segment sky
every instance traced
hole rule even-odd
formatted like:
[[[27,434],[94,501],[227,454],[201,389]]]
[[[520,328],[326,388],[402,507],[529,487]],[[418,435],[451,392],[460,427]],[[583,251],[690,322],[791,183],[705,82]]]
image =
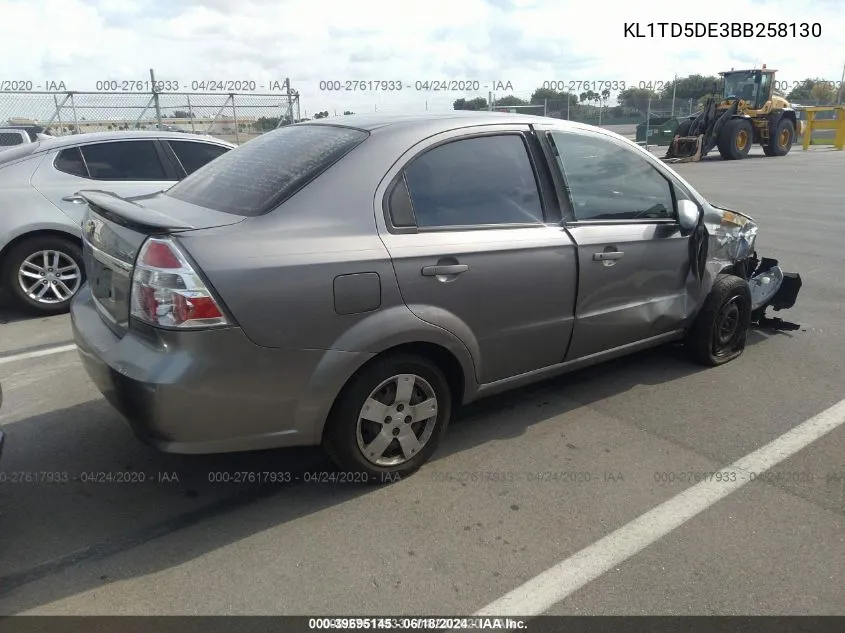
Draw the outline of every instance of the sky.
[[[47,81],[62,82],[68,90],[95,90],[99,81],[145,81],[153,67],[158,81],[178,81],[183,90],[200,81],[255,81],[256,92],[269,92],[273,83],[289,78],[293,89],[299,91],[303,116],[326,109],[332,115],[344,112],[445,110],[458,98],[487,97],[495,82],[501,82],[496,97],[512,94],[526,98],[546,81],[625,82],[627,86],[670,79],[674,75],[715,74],[721,70],[766,64],[779,71],[778,80],[795,81],[814,76],[839,83],[845,61],[845,0],[708,0],[704,2],[605,0],[393,0],[37,0],[0,0],[0,81],[23,81],[44,87]],[[640,33],[648,35],[648,23],[751,22],[818,23],[822,36],[774,38],[625,37],[625,23],[639,23]],[[374,92],[321,90],[321,82],[396,81],[402,90],[389,89],[389,84]],[[422,82],[467,81],[479,91],[426,91]]]

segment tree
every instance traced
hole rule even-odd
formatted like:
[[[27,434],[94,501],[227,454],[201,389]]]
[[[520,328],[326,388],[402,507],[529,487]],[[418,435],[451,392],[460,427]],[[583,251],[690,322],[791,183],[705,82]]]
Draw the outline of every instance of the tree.
[[[470,100],[462,98],[456,100],[453,104],[453,110],[469,110],[476,111],[488,109],[488,104],[486,98],[478,97]]]
[[[537,88],[532,95],[530,101],[531,104],[538,105],[542,105],[550,101],[560,101],[567,102],[567,100],[573,105],[578,103],[578,96],[572,93],[563,91],[559,92],[554,90],[542,88]]]
[[[342,113],[345,115],[354,115],[355,113],[347,110]]]
[[[660,94],[661,99],[672,99],[674,93],[675,98],[681,100],[687,100],[691,99],[698,100],[713,93],[715,91],[718,95],[722,92],[723,80],[720,76],[693,74],[686,77],[680,77],[675,80],[667,82]]]
[[[194,118],[194,114],[192,112],[181,110],[175,110],[173,113],[172,118]]]
[[[623,106],[643,112],[647,112],[649,100],[658,100],[660,95],[655,91],[643,88],[637,88],[633,87],[622,91],[618,94],[617,99],[618,103]]]
[[[314,119],[321,119],[326,118],[330,115],[328,111],[322,111],[314,114]]]
[[[508,95],[500,99],[496,99],[495,104],[498,107],[504,107],[517,106],[530,105],[527,101],[512,95]]]
[[[786,97],[790,102],[805,103],[809,102],[814,104],[823,105],[833,104],[837,98],[836,90],[831,86],[830,82],[816,78],[808,78],[803,81],[795,88],[788,93]]]

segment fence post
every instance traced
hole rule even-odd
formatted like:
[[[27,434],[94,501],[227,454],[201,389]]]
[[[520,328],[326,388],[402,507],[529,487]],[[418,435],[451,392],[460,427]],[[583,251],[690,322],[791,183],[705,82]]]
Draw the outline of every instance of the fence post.
[[[567,120],[570,120],[570,104],[571,96],[568,92],[567,95]]]
[[[61,108],[58,102],[57,95],[53,94],[54,102],[56,109],[56,115],[55,115],[58,120],[59,128],[61,130],[63,126],[60,111]],[[52,123],[52,116],[49,123],[48,121],[48,128],[51,121]]]
[[[160,130],[162,125],[161,116],[159,96],[157,91],[154,73],[154,69],[149,69],[151,81],[151,87],[155,106],[156,116],[159,128]]]
[[[290,123],[292,124],[297,122],[294,120],[292,106],[291,96],[290,81],[288,77],[285,80],[286,93],[288,109],[287,107],[287,116],[290,117]]]
[[[239,133],[239,124],[237,118],[235,102],[235,97],[234,93],[230,93],[230,98],[232,102],[233,119],[235,130],[236,144],[240,144]]]
[[[649,148],[650,116],[650,112],[651,98],[649,95],[649,97],[647,108],[646,122],[645,135],[645,149],[648,150]]]
[[[80,134],[77,114],[74,97],[74,92],[70,92],[70,97],[72,108],[73,115],[74,119],[75,133]]]
[[[190,99],[190,94],[186,94],[188,111],[189,117],[191,124],[192,133],[195,133],[197,131],[195,129],[194,116]]]

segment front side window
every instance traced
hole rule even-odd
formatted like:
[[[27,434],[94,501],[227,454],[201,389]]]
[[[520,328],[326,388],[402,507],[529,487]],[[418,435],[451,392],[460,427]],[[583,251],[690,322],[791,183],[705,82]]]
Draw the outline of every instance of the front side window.
[[[516,134],[507,134],[458,140],[431,149],[415,159],[405,169],[405,176],[417,224],[420,228],[478,225],[536,224],[544,221],[539,191],[523,136]]]
[[[608,220],[671,219],[675,217],[671,185],[645,157],[610,140],[587,134],[566,132],[551,132],[550,135],[558,155],[558,167],[561,171],[570,193],[575,220]]]
[[[81,151],[91,178],[97,180],[128,181],[160,181],[169,179],[161,162],[153,141],[114,141],[81,146]]]

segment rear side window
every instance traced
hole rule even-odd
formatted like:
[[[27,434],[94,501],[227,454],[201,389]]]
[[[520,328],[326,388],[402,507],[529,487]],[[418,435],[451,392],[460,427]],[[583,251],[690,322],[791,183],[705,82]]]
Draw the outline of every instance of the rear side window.
[[[80,148],[91,178],[97,180],[138,181],[154,181],[169,180],[159,156],[153,141],[117,141],[85,145]]]
[[[521,135],[508,135],[488,136],[452,141],[428,151],[412,161],[405,171],[405,175],[418,227],[436,227],[482,225],[534,224],[543,222],[543,214],[538,187],[525,143]]]
[[[223,155],[167,190],[166,194],[183,201],[218,211],[244,216],[256,216],[267,212],[285,200],[322,173],[368,137],[368,133],[362,130],[325,125],[291,125],[262,135]]]
[[[168,142],[179,160],[187,175],[191,174],[208,163],[229,151],[229,148],[209,143],[185,141],[176,141],[170,140]]]
[[[55,168],[59,171],[83,178],[88,178],[89,176],[79,148],[75,147],[62,150],[58,155],[54,163]]]
[[[0,147],[7,147],[20,145],[24,143],[24,139],[22,133],[12,132],[0,132]]]

